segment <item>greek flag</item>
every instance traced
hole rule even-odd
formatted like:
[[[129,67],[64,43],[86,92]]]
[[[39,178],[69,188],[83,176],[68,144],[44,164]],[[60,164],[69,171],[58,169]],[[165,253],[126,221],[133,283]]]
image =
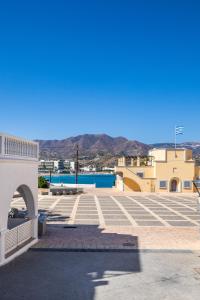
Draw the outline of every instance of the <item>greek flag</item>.
[[[184,134],[184,127],[182,126],[176,126],[175,129],[175,133],[176,135],[180,135]]]

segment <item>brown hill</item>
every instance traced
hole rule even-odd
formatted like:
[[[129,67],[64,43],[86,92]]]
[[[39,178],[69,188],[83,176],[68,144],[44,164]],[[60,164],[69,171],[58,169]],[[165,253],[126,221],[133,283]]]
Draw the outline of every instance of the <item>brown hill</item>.
[[[74,157],[76,145],[80,146],[79,147],[80,156],[86,156],[91,158],[100,155],[100,156],[109,155],[117,156],[122,154],[129,155],[145,155],[151,147],[138,141],[132,141],[127,139],[123,137],[112,137],[105,134],[86,134],[68,138],[61,140],[38,140],[40,147],[40,155],[41,159],[51,159],[70,158]]]

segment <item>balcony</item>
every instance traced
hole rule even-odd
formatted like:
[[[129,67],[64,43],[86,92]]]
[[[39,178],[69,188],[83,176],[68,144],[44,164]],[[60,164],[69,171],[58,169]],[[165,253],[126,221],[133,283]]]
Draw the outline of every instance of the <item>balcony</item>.
[[[39,148],[38,143],[30,141],[9,135],[4,134],[0,132],[0,159],[12,159],[29,160],[33,160],[37,161],[38,159],[38,150]]]

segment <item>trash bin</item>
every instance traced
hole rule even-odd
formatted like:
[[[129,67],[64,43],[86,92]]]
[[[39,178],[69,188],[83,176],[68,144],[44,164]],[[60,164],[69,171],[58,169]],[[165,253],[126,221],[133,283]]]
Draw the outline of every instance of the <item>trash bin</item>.
[[[42,213],[41,213],[38,218],[38,236],[41,236],[45,234],[46,232],[46,222],[47,218],[46,214]]]

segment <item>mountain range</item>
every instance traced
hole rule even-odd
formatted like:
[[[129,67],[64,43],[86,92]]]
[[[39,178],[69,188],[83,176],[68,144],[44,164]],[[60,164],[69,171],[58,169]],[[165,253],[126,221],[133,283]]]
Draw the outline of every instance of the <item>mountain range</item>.
[[[35,140],[39,142],[40,150],[40,159],[69,159],[74,158],[77,144],[79,148],[79,155],[82,156],[87,157],[91,159],[97,156],[110,156],[131,155],[146,155],[151,148],[173,148],[175,144],[171,143],[167,143],[145,144],[135,140],[129,140],[124,137],[112,137],[108,135],[104,134],[86,134],[59,140]],[[178,145],[179,148],[185,148],[192,149],[195,156],[200,156],[200,142],[187,142],[179,144]]]

